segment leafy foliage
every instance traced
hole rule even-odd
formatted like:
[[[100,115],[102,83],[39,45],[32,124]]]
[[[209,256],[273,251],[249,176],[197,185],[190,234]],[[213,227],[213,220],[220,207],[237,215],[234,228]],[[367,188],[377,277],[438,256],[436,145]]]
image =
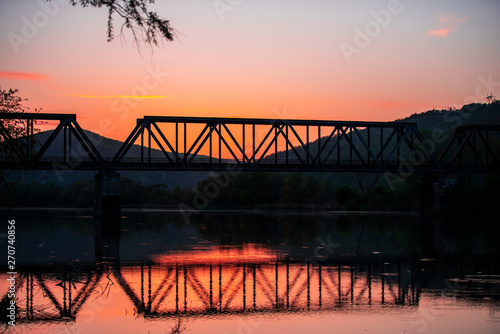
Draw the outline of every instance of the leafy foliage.
[[[18,119],[0,119],[0,156],[9,158],[16,161],[23,166],[28,162],[26,157],[21,157],[18,155],[27,150],[24,146],[28,144],[28,141],[20,139],[26,135],[27,124],[23,121]],[[27,99],[23,99],[17,95],[18,91],[17,89],[2,90],[0,86],[0,113],[24,113],[29,111],[29,108],[23,105],[23,101],[27,101]],[[9,190],[20,178],[20,171],[0,171],[0,181],[3,187],[6,191],[0,194],[0,199],[6,202],[9,198]],[[18,154],[15,153],[16,149],[13,149],[14,140],[19,150]],[[29,147],[33,147],[36,141],[33,136]],[[33,133],[39,132],[37,128],[33,128]],[[42,109],[35,109],[34,112],[38,112]]]
[[[161,39],[164,38],[169,41],[173,40],[175,36],[175,31],[170,25],[170,21],[160,18],[156,12],[148,11],[147,4],[154,4],[154,0],[69,0],[74,7],[79,4],[83,7],[95,7],[100,8],[105,6],[108,10],[107,35],[108,42],[112,41],[115,37],[115,28],[113,22],[115,16],[121,17],[123,21],[120,31],[121,35],[125,28],[129,29],[133,36],[135,42],[139,48],[141,41],[147,44],[156,46]]]
[[[23,101],[28,101],[22,98],[17,95],[18,91],[17,89],[12,89],[4,90],[0,88],[0,113],[24,113],[29,111],[29,107],[22,105]],[[14,119],[12,120],[5,119],[1,121],[3,126],[7,129],[11,138],[16,139],[22,137],[25,133],[26,129],[26,125],[23,121]],[[4,142],[6,139],[0,133],[0,142]],[[35,112],[38,112],[42,109],[35,109]]]

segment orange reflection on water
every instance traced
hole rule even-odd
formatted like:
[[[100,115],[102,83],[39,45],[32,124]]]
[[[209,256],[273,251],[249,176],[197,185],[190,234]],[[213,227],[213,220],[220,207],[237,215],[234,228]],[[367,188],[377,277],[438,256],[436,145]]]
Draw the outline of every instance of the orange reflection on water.
[[[247,244],[240,247],[220,247],[214,246],[204,250],[184,251],[176,251],[170,252],[160,255],[153,256],[152,260],[158,264],[193,265],[202,264],[206,265],[215,264],[247,264],[270,263],[280,260],[280,255],[276,252],[255,244]]]

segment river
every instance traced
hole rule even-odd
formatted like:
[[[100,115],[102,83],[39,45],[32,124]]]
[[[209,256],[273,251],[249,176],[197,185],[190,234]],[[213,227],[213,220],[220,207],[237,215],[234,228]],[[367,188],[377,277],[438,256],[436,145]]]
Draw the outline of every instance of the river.
[[[247,211],[243,212],[182,212],[163,210],[124,210],[121,220],[107,221],[93,219],[90,210],[2,210],[2,218],[15,227],[15,274],[0,273],[0,291],[4,297],[9,291],[11,276],[15,277],[16,310],[15,327],[2,322],[2,328],[13,333],[332,333],[500,333],[500,251],[498,217],[430,218],[416,214],[368,213]],[[9,236],[6,228],[0,235],[1,248],[7,251]],[[1,265],[7,269],[6,257]]]

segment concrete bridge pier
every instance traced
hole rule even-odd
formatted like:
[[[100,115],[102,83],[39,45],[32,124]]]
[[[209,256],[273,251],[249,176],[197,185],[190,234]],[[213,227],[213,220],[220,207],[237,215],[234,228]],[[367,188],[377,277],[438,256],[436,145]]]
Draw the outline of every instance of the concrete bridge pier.
[[[93,214],[95,218],[121,218],[121,213],[120,193],[119,184],[119,178],[120,174],[113,171],[101,171],[95,175],[94,213]]]
[[[450,197],[453,193],[455,186],[455,177],[451,175],[444,174],[439,176],[433,185],[433,209],[442,209],[448,207],[450,203]]]
[[[442,209],[447,207],[449,198],[453,192],[455,183],[455,179],[453,176],[444,174],[429,173],[424,175],[421,186],[421,201],[420,205],[422,213],[427,213],[437,209]]]

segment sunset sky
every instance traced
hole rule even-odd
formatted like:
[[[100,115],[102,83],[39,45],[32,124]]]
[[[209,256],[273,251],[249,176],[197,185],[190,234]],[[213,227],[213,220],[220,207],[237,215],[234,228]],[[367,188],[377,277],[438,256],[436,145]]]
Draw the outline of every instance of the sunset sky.
[[[0,85],[2,89],[17,88],[20,96],[28,98],[27,106],[55,113],[76,113],[82,127],[116,139],[124,140],[135,124],[135,119],[147,115],[389,121],[434,108],[459,107],[467,103],[481,101],[490,93],[500,98],[500,1],[426,0],[354,1],[306,0],[157,0],[151,9],[170,21],[179,38],[152,50],[143,46],[139,53],[128,31],[109,44],[106,40],[107,9],[71,7],[66,0],[18,0],[14,1],[0,0]],[[118,32],[122,22],[117,16],[114,22]]]

